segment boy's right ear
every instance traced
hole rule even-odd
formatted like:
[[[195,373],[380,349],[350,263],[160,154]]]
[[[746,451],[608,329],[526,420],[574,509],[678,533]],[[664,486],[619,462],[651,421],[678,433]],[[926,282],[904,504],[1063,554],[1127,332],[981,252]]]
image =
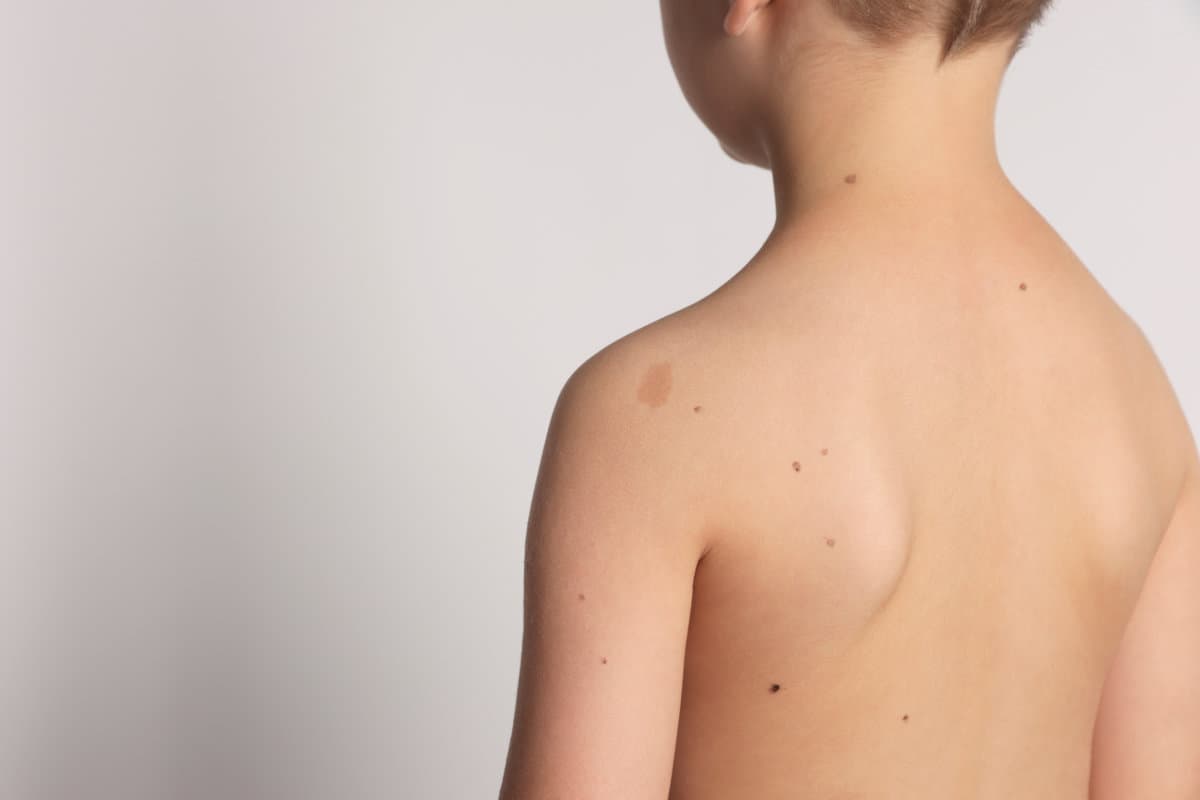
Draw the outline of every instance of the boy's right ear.
[[[724,31],[731,36],[739,36],[744,32],[753,18],[761,9],[770,4],[773,0],[729,0],[729,9],[724,21]]]

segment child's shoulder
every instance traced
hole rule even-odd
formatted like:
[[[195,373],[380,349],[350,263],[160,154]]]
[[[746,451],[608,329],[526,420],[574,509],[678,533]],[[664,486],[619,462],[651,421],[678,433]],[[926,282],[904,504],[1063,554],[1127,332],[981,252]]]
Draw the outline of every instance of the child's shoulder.
[[[753,355],[745,325],[712,295],[644,325],[612,341],[584,360],[566,381],[563,393],[606,398],[615,410],[638,411],[645,420],[689,419],[704,414],[705,402],[726,393],[731,381],[736,381],[738,371],[748,369]]]
[[[822,392],[805,388],[804,376],[823,376],[836,384],[838,370],[850,370],[852,366],[821,351],[830,341],[809,331],[781,331],[778,322],[764,321],[752,306],[718,293],[621,336],[583,361],[567,379],[559,397],[557,412],[563,419],[577,419],[576,430],[593,430],[593,440],[620,441],[626,448],[623,460],[648,466],[664,490],[674,487],[693,504],[706,505],[717,501],[733,474],[759,463],[787,430],[823,424],[829,404],[818,399]],[[807,410],[802,416],[795,413],[797,406]],[[791,455],[782,462],[791,470]],[[843,408],[843,416],[850,418],[852,410]]]
[[[715,319],[701,304],[681,309],[644,325],[608,343],[577,366],[564,385],[559,401],[603,407],[601,412],[661,428],[677,418],[699,413],[695,410],[705,377],[712,378],[721,358],[719,348],[713,348]]]

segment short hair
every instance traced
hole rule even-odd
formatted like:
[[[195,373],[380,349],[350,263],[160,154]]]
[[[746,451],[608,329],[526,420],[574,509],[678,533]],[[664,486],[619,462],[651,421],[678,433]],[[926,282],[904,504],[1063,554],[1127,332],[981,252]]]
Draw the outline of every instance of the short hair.
[[[1052,0],[829,0],[840,17],[876,41],[891,42],[922,31],[933,30],[943,38],[943,59],[962,53],[984,43],[1014,38],[1012,53],[1016,52],[1024,43],[1030,31],[1051,4]]]

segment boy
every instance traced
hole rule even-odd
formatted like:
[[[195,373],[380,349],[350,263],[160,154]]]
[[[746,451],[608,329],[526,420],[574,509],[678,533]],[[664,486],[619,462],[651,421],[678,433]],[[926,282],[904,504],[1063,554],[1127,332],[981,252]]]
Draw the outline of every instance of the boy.
[[[856,798],[1111,800],[1200,798],[1200,469],[1195,442],[1171,387],[1144,336],[1002,173],[996,154],[993,119],[1002,76],[1046,0],[662,0],[667,47],[685,97],[731,157],[772,170],[777,223],[756,257],[711,295],[604,348],[568,379],[552,416],[531,508],[526,551],[525,631],[516,712],[501,800]]]

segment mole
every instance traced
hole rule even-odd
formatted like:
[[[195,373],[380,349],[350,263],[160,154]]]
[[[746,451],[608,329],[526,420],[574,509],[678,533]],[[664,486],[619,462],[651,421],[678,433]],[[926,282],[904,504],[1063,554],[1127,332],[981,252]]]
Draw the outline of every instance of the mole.
[[[703,407],[698,405],[693,408],[694,413],[700,413]]]
[[[828,448],[823,448],[821,451],[821,455],[826,456],[829,452]]]
[[[831,548],[836,545],[836,540],[832,538],[825,538],[825,542],[827,546]]]
[[[585,595],[583,593],[579,593],[578,595],[578,599],[581,600],[581,601],[585,599]]]
[[[777,693],[781,688],[780,684],[775,683],[770,686],[770,693]]]
[[[909,716],[910,715],[906,714],[902,716],[902,721],[906,721],[905,722],[909,720]]]
[[[607,659],[606,657],[602,657],[602,659],[601,659],[603,664],[607,664]]]
[[[1021,283],[1019,287],[1021,291],[1026,291],[1028,287],[1026,283]]]
[[[845,177],[845,183],[850,184],[856,184],[857,180],[857,174],[850,174]]]
[[[792,467],[795,472],[800,472],[802,469],[802,465],[797,461],[792,462]]]

